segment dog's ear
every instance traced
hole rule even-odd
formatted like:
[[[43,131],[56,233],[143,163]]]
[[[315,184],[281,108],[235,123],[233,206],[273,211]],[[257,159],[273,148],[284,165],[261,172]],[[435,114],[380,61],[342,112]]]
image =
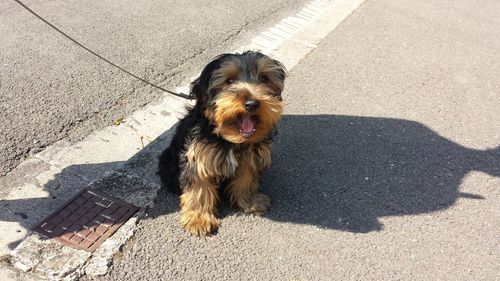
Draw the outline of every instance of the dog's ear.
[[[204,98],[204,94],[206,90],[204,92],[203,88],[207,89],[206,85],[204,88],[201,84],[201,76],[200,76],[193,81],[190,86],[190,91],[189,96],[192,98],[197,100],[197,104],[201,104],[205,103]]]
[[[281,102],[282,99],[281,92],[283,91],[284,83],[284,81],[287,75],[287,72],[285,67],[282,63],[278,61],[273,59],[272,61],[275,66],[274,70],[277,80],[281,82],[278,83],[279,90],[278,97]]]
[[[284,86],[284,81],[287,75],[287,72],[285,67],[282,63],[263,54],[259,52],[256,55],[260,62],[259,68],[260,74],[265,76],[268,80],[268,84],[272,89],[274,93],[278,98],[280,100],[282,100],[281,94],[283,90]]]
[[[210,97],[210,93],[207,92],[210,86],[211,79],[213,72],[219,68],[222,63],[227,57],[231,56],[231,54],[223,54],[216,57],[208,64],[205,67],[198,78],[194,80],[191,84],[191,88],[189,96],[197,100],[197,105],[205,105]]]
[[[285,67],[282,63],[278,61],[273,59],[273,62],[276,66],[276,68],[278,79],[280,79],[283,83],[287,75],[287,71]]]

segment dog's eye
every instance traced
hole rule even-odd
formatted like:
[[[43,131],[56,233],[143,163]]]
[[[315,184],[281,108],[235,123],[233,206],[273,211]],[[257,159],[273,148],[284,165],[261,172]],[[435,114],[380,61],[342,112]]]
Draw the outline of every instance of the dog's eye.
[[[267,83],[269,80],[267,76],[261,76],[259,79],[260,82],[263,83]]]
[[[233,84],[234,83],[234,79],[227,79],[226,82],[228,84]]]

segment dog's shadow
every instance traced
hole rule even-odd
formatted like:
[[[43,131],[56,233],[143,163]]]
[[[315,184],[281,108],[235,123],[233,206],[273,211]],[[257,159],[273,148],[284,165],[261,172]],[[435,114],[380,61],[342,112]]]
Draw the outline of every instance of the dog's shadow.
[[[465,148],[439,135],[421,123],[398,119],[326,115],[285,115],[279,126],[279,134],[274,143],[273,163],[262,179],[262,190],[273,198],[273,207],[264,217],[275,221],[315,225],[327,228],[358,232],[366,232],[383,229],[378,217],[427,213],[448,208],[454,204],[459,197],[466,197],[472,200],[483,199],[480,195],[461,193],[458,189],[463,178],[469,171],[478,171],[500,177],[500,147],[484,151]],[[82,164],[66,167],[51,180],[40,188],[48,193],[48,197],[0,200],[0,221],[15,222],[22,228],[29,229],[47,214],[42,214],[37,210],[55,209],[80,190],[92,180],[74,182],[75,175],[86,175],[97,179],[106,170],[130,170],[138,176],[149,182],[160,183],[156,173],[159,154],[167,147],[174,132],[172,127],[127,161],[92,164]],[[150,218],[179,211],[177,195],[161,192]],[[221,208],[223,216],[235,212],[225,204]],[[12,250],[20,241],[16,241],[8,245]]]
[[[458,190],[463,177],[470,171],[479,171],[495,176],[500,176],[500,148],[484,151],[468,149],[439,135],[421,123],[398,119],[326,115],[286,115],[280,123],[280,133],[274,145],[273,162],[272,167],[263,175],[262,184],[263,192],[269,194],[273,200],[273,207],[266,216],[272,220],[311,225],[354,232],[380,231],[383,227],[377,218],[388,216],[396,216],[427,213],[445,209],[453,205],[458,198],[463,197],[473,200],[484,199],[478,195],[462,193]]]

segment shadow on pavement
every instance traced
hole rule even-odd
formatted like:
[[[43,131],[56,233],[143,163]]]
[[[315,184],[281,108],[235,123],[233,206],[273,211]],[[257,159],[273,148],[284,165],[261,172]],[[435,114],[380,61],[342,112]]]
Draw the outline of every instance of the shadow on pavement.
[[[470,171],[478,171],[500,177],[500,147],[485,151],[465,148],[441,136],[422,124],[407,120],[383,118],[325,115],[286,115],[280,123],[280,132],[274,144],[273,163],[262,179],[262,190],[273,198],[273,207],[265,217],[276,221],[311,225],[354,232],[367,232],[381,230],[382,226],[378,220],[379,217],[427,213],[449,208],[459,198],[484,199],[478,195],[458,192],[462,178]],[[49,193],[49,197],[1,201],[0,221],[17,221],[22,227],[29,229],[54,210],[85,187],[89,182],[74,182],[75,174],[95,175],[107,170],[128,171],[148,182],[160,183],[156,174],[158,156],[169,144],[173,129],[169,129],[126,162],[74,165],[66,168],[42,188]],[[176,195],[161,191],[159,198],[159,206],[155,207],[157,215],[178,211]],[[10,244],[11,248],[17,247],[18,241]],[[37,210],[46,210],[45,214],[41,216]],[[228,215],[227,209],[221,212]]]
[[[302,116],[288,115],[280,123],[280,133],[274,147],[272,167],[264,174],[262,186],[264,193],[268,193],[273,200],[273,208],[266,216],[273,220],[294,223],[315,225],[327,228],[356,232],[378,231],[384,228],[377,218],[387,216],[396,216],[428,213],[449,208],[458,198],[485,199],[478,195],[463,193],[458,190],[463,177],[470,171],[479,171],[495,176],[500,176],[500,147],[485,151],[470,149],[457,144],[439,135],[421,123],[399,119],[326,115],[308,115]]]

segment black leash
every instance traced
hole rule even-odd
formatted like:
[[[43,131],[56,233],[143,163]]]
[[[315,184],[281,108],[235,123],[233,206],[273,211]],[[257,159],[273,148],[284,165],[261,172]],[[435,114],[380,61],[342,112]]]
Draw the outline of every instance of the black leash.
[[[181,98],[189,99],[193,99],[193,98],[183,93],[178,93],[165,89],[150,82],[132,73],[117,65],[98,54],[91,50],[74,39],[43,18],[24,4],[19,0],[13,0],[20,5],[25,9],[38,18],[65,37],[92,54],[111,65],[118,69],[139,80],[145,83],[158,89]]]

